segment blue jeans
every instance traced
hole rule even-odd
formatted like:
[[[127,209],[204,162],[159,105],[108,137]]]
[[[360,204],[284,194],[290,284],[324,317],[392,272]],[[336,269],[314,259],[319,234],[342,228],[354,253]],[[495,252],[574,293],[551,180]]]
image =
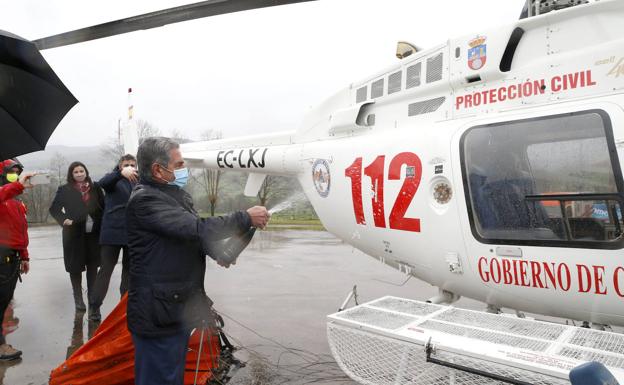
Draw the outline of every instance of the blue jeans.
[[[135,349],[135,385],[182,385],[184,381],[184,372],[190,331],[186,331],[171,336],[150,338],[132,334],[132,337]]]

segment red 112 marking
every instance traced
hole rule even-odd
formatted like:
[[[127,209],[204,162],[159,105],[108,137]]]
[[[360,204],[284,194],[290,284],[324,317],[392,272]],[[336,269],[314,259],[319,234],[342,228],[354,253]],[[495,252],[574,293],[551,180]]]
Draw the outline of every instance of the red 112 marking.
[[[384,170],[385,156],[379,155],[369,166],[364,169],[364,174],[371,178],[371,182],[373,194],[372,201],[373,215],[375,226],[378,227],[385,228],[386,226],[385,220],[384,199]]]
[[[407,165],[406,177],[389,216],[389,225],[391,229],[420,232],[420,218],[406,218],[405,214],[412,200],[418,189],[422,175],[422,166],[420,158],[416,154],[409,152],[404,152],[396,155],[390,162],[388,180],[400,180],[402,166]],[[370,178],[373,192],[372,204],[375,227],[386,228],[384,202],[384,181],[385,155],[380,155],[368,166],[364,170],[364,174]],[[358,157],[345,171],[345,176],[351,179],[353,208],[357,224],[365,225],[362,197],[362,157]]]

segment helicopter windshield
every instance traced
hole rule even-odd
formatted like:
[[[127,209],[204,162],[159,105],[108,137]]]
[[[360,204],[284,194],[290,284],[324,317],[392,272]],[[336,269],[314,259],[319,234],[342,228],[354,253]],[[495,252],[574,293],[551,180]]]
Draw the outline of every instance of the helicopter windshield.
[[[622,187],[615,181],[621,181],[621,173],[616,159],[609,118],[603,111],[588,111],[580,113],[561,115],[475,127],[467,131],[462,138],[462,157],[473,231],[481,240],[492,243],[540,244],[554,242],[567,246],[578,243],[594,243],[592,247],[620,240],[624,226],[622,222]]]

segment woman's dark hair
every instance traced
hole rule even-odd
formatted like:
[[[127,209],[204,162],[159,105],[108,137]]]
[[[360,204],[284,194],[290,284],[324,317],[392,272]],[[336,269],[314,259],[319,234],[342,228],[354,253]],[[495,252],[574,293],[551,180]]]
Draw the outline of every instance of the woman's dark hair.
[[[118,164],[119,165],[125,161],[131,160],[136,162],[136,158],[133,155],[129,154],[125,154],[119,159]]]
[[[76,182],[73,177],[73,170],[77,167],[81,166],[85,169],[86,175],[85,181],[88,181],[90,185],[91,183],[92,185],[92,181],[90,177],[88,169],[82,162],[76,161],[70,164],[68,168],[67,179],[67,183],[72,184]]]

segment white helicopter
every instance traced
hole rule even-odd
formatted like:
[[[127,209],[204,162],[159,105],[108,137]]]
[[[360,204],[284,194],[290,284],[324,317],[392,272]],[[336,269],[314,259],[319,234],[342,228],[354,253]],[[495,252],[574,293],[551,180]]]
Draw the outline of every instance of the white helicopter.
[[[550,324],[506,318],[500,326],[501,316],[438,307],[433,304],[452,303],[462,296],[484,301],[494,313],[505,308],[608,325],[624,325],[623,197],[624,182],[622,178],[624,82],[624,37],[621,26],[624,21],[624,2],[615,0],[589,4],[536,2],[528,7],[527,17],[498,30],[479,30],[473,35],[452,39],[435,48],[419,51],[408,44],[399,44],[397,54],[403,61],[341,90],[307,115],[297,131],[183,145],[183,152],[191,166],[250,172],[245,194],[255,195],[266,174],[296,177],[327,230],[371,256],[439,288],[440,294],[427,304],[388,297],[328,317],[329,344],[343,370],[361,383],[410,383],[420,376],[422,383],[452,376],[451,371],[429,369],[416,363],[428,338],[455,355],[446,361],[463,362],[460,369],[468,371],[464,383],[480,378],[562,383],[577,362],[597,360],[622,369],[624,338],[610,333],[578,335],[574,328],[552,331]],[[619,348],[602,346],[601,339],[614,339]],[[527,329],[533,332],[510,332],[506,329]]]
[[[505,308],[605,325],[624,325],[624,262],[621,258],[624,240],[622,160],[624,156],[624,62],[624,1],[528,0],[524,17],[504,27],[457,38],[423,51],[407,43],[398,44],[399,63],[337,92],[307,115],[298,130],[274,134],[183,144],[182,151],[190,166],[249,172],[245,194],[255,195],[267,174],[296,177],[327,230],[346,242],[393,267],[438,287],[439,295],[425,302],[387,297],[328,316],[328,338],[337,361],[352,378],[364,384],[461,383],[568,383],[569,372],[580,363],[597,360],[605,364],[621,382],[624,378],[624,336],[609,332],[580,328],[494,314]],[[461,295],[486,302],[489,312],[474,312],[441,305],[454,303]],[[52,38],[37,41],[41,49],[77,42]],[[129,149],[136,141],[134,133],[126,132]]]
[[[406,56],[400,63],[336,93],[307,115],[298,131],[186,144],[182,147],[187,162],[194,167],[250,172],[246,193],[255,196],[265,175],[285,175],[297,178],[328,231],[368,254],[439,287],[443,292],[434,302],[454,302],[461,294],[497,306],[603,324],[624,325],[624,308],[618,306],[624,298],[624,262],[619,259],[624,242],[621,201],[624,191],[619,154],[624,135],[619,129],[621,95],[624,84],[624,56],[617,56],[622,43],[618,23],[624,20],[622,1],[604,1],[519,20],[508,27],[453,39],[433,49],[417,52],[411,45],[399,44],[399,55]],[[588,21],[601,26],[600,30],[581,28]]]

